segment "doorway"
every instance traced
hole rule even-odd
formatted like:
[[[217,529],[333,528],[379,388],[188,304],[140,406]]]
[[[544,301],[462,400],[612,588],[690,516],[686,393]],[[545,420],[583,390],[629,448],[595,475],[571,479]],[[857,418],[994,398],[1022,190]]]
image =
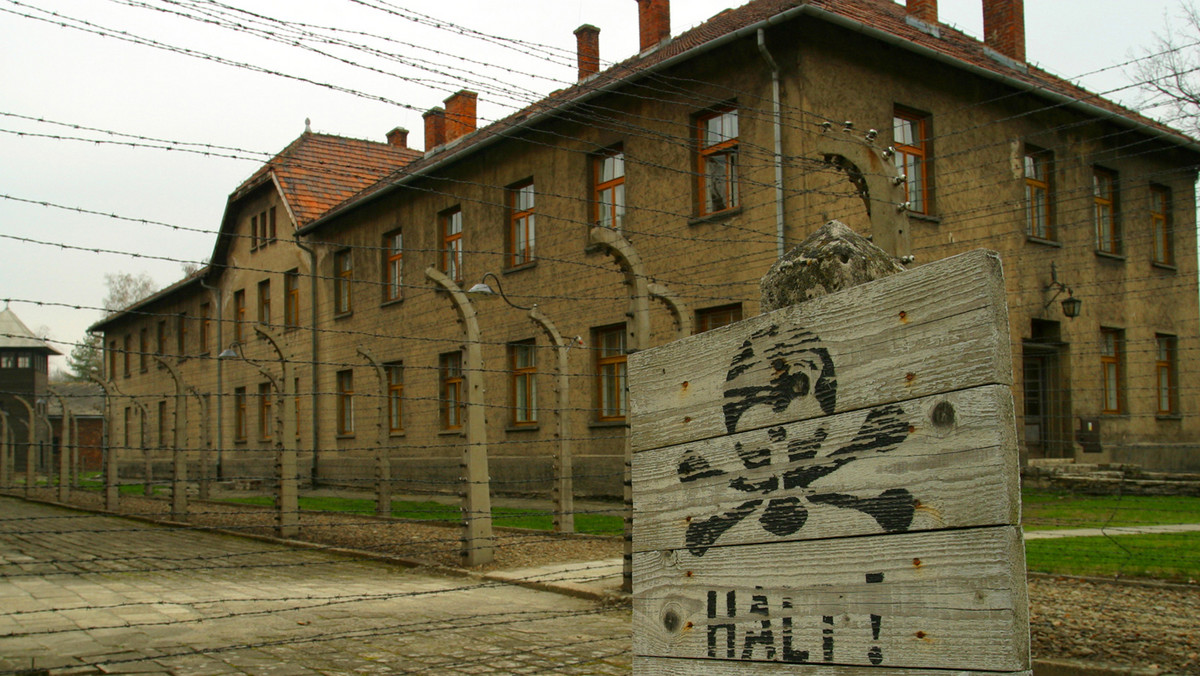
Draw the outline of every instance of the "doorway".
[[[1060,341],[1058,322],[1033,320],[1032,337],[1023,342],[1022,366],[1023,382],[1023,428],[1022,440],[1028,458],[1065,458],[1074,456],[1068,425],[1069,397],[1065,365],[1066,344]]]

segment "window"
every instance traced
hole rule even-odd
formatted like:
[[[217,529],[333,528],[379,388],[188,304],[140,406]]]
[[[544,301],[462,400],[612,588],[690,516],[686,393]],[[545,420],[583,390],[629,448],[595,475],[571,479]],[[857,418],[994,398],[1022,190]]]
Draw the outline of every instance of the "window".
[[[535,343],[533,340],[509,345],[512,384],[511,388],[512,400],[512,421],[514,425],[529,425],[537,422],[537,378]]]
[[[1123,412],[1122,402],[1123,354],[1123,347],[1124,331],[1116,329],[1101,328],[1101,357],[1102,377],[1103,413],[1118,414]]]
[[[446,430],[454,430],[462,428],[465,403],[463,399],[463,388],[462,355],[461,351],[450,352],[439,356],[439,370],[440,392],[439,402],[442,428]]]
[[[19,353],[17,356],[17,368],[26,369],[32,368],[33,364],[33,355],[26,353]]]
[[[115,379],[117,372],[117,344],[115,340],[109,342],[109,351],[108,376],[110,380]]]
[[[250,223],[251,241],[251,250],[262,248],[276,241],[276,207],[271,207],[251,217]]]
[[[1024,167],[1026,206],[1027,236],[1052,241],[1055,237],[1051,223],[1051,205],[1050,207],[1052,157],[1051,153],[1027,145],[1024,157]]]
[[[347,249],[334,253],[334,314],[349,314],[352,310],[351,284],[353,277],[352,251]]]
[[[1151,185],[1150,190],[1150,214],[1154,245],[1153,262],[1162,265],[1174,265],[1172,240],[1173,236],[1173,225],[1171,217],[1172,198],[1169,188],[1159,185]]]
[[[596,330],[594,343],[597,347],[596,358],[596,367],[598,391],[599,420],[624,420],[626,413],[626,341],[625,326],[621,324]]]
[[[259,411],[259,435],[261,440],[268,440],[272,438],[272,393],[270,383],[261,383],[258,387]]]
[[[401,361],[384,365],[387,378],[388,416],[388,428],[390,433],[403,432],[402,409],[403,381],[403,366]]]
[[[284,316],[284,322],[285,326],[294,328],[299,326],[299,273],[298,269],[293,269],[284,273],[284,289],[285,293]]]
[[[738,190],[738,111],[734,109],[723,109],[698,118],[699,158],[698,176],[700,181],[701,203],[701,216],[735,208],[739,205]]]
[[[1120,254],[1120,236],[1118,222],[1116,195],[1116,176],[1115,172],[1096,167],[1093,173],[1093,188],[1094,218],[1096,237],[1096,247],[1099,252],[1114,254]]]
[[[269,325],[271,321],[271,307],[270,284],[270,280],[263,280],[258,283],[258,322],[262,324]]]
[[[200,354],[208,354],[210,351],[211,329],[211,305],[207,303],[200,304],[200,325],[199,342]]]
[[[401,230],[397,230],[384,235],[384,302],[400,300],[403,296],[403,239]]]
[[[123,347],[123,374],[125,378],[130,377],[131,373],[130,354],[132,350],[132,337],[129,333],[124,336]]]
[[[350,369],[336,373],[337,401],[337,434],[341,436],[354,435],[353,373]]]
[[[593,222],[603,227],[622,229],[625,210],[625,174],[623,150],[616,148],[594,158],[594,198],[595,212]]]
[[[235,409],[234,424],[234,430],[235,440],[244,442],[247,438],[247,423],[246,416],[247,414],[246,387],[239,387],[234,389],[234,405]]]
[[[148,342],[148,329],[144,327],[139,330],[139,361],[140,371],[144,373],[148,371],[149,348]]]
[[[444,273],[454,281],[461,282],[463,278],[462,266],[463,260],[462,225],[462,216],[461,209],[457,208],[441,214],[442,247],[441,266]]]
[[[742,320],[742,305],[738,303],[719,307],[696,310],[696,333],[701,333]]]
[[[245,298],[245,290],[239,290],[234,293],[233,299],[234,305],[233,311],[234,315],[233,337],[235,341],[242,342],[244,337],[243,329],[246,311]]]
[[[186,341],[188,316],[186,312],[181,312],[176,316],[177,326],[176,336],[177,338],[177,354],[181,356],[186,355]]]
[[[162,356],[166,354],[166,320],[161,320],[157,322],[156,329],[156,354]]]
[[[1169,335],[1156,334],[1156,376],[1157,410],[1159,415],[1174,415],[1176,411],[1177,392],[1176,375],[1176,357],[1177,337]]]
[[[127,449],[131,448],[131,407],[125,407],[123,414],[123,448]]]
[[[534,262],[535,243],[536,237],[534,208],[535,204],[535,194],[533,182],[527,183],[508,189],[509,231],[509,267],[514,267]]]
[[[166,438],[167,422],[166,401],[160,400],[157,405],[157,439],[159,448],[167,448],[168,444]]]
[[[905,195],[911,212],[925,214],[929,213],[928,203],[929,187],[928,116],[898,109],[894,112],[893,129],[894,147],[896,151],[895,159],[897,167],[905,177]]]

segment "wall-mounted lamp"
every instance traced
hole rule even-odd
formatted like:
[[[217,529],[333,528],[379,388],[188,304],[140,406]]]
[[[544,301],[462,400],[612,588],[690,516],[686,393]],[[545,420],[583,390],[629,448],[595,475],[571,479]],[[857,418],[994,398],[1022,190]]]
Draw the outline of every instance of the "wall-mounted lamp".
[[[1055,290],[1054,294],[1044,305],[1045,310],[1065,291],[1069,297],[1061,301],[1062,310],[1064,315],[1069,318],[1075,318],[1079,316],[1081,311],[1082,301],[1074,297],[1072,289],[1057,279],[1056,265],[1052,261],[1051,268],[1051,275],[1052,279],[1051,283],[1044,287],[1044,291]]]
[[[480,283],[473,285],[466,293],[473,298],[480,299],[495,299],[497,296],[501,298],[509,305],[517,309],[528,311],[532,309],[532,307],[521,306],[512,302],[503,291],[499,278],[494,273],[488,272],[483,275]],[[486,281],[488,277],[492,278],[496,285],[495,291]]]
[[[217,356],[218,359],[225,359],[244,358],[244,357],[241,351],[241,344],[236,341],[230,344],[226,349],[220,352]]]

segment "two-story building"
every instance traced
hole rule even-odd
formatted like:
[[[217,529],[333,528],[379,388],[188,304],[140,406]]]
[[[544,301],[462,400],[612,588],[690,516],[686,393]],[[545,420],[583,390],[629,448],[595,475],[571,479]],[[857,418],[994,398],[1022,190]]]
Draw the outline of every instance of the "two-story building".
[[[399,131],[388,145],[305,135],[232,195],[209,268],[95,326],[105,334],[109,378],[130,397],[111,423],[133,469],[144,448],[163,447],[174,385],[151,357],[170,354],[208,413],[188,418],[190,447],[200,448],[201,426],[208,426],[225,475],[271,476],[273,366],[281,356],[291,365],[302,473],[323,481],[370,482],[374,443],[383,429],[397,483],[413,490],[455,491],[459,485],[464,403],[469,395],[483,398],[493,491],[542,493],[553,479],[561,415],[574,450],[574,484],[580,494],[620,495],[626,415],[624,361],[627,352],[757,314],[759,279],[781,253],[832,218],[868,233],[871,209],[905,209],[908,232],[895,233],[917,265],[982,246],[1000,252],[1006,270],[1021,447],[1025,455],[1136,463],[1167,469],[1200,468],[1200,407],[1193,381],[1200,347],[1194,190],[1198,142],[1026,63],[1021,0],[984,0],[984,42],[938,22],[935,0],[754,0],[672,38],[667,0],[639,0],[640,53],[601,72],[597,28],[580,27],[578,83],[487,127],[476,128],[476,95],[464,89],[424,115],[425,152],[409,150]],[[570,341],[564,391],[548,336],[524,311],[503,302],[472,302],[480,336],[471,335],[431,267],[464,291],[491,272],[513,305],[540,309]],[[879,148],[896,163],[863,167],[828,151],[830,137]],[[482,346],[483,393],[465,392],[463,355],[468,340]],[[630,299],[642,280],[653,299],[647,332],[635,332]],[[894,202],[866,190],[867,177],[897,178],[904,198]],[[307,160],[317,139],[331,146],[324,162]],[[238,359],[215,359],[233,341]],[[276,353],[256,326],[276,336]]]

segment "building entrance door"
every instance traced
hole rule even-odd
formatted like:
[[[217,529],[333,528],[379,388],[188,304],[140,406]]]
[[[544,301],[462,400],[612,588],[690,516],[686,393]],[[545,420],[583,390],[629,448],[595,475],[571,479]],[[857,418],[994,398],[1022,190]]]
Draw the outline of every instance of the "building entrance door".
[[[1059,345],[1027,342],[1023,346],[1023,441],[1029,458],[1053,458],[1070,457],[1074,454],[1067,451],[1071,448],[1067,438],[1069,432],[1066,426],[1066,388],[1063,381]]]

